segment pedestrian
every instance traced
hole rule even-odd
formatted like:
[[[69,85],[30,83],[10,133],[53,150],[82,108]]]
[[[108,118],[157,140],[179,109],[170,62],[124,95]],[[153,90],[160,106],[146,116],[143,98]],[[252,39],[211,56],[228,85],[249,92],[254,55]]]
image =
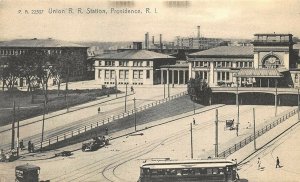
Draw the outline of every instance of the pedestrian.
[[[98,114],[99,114],[101,110],[99,106],[98,110]]]
[[[282,167],[280,165],[279,157],[277,155],[276,164],[276,169],[278,165],[278,168]]]
[[[35,152],[35,148],[34,143],[31,143],[31,152],[35,153],[33,152]]]
[[[193,125],[197,124],[195,123],[195,119],[193,117]]]
[[[259,171],[261,168],[261,162],[259,157],[257,162],[258,168]]]
[[[22,139],[20,142],[20,149],[23,150],[24,148],[24,144]]]
[[[105,130],[105,134],[108,135],[108,128],[106,126]]]
[[[134,89],[132,85],[131,88],[131,92],[134,93]]]
[[[31,153],[31,141],[29,139],[28,144],[28,152]]]

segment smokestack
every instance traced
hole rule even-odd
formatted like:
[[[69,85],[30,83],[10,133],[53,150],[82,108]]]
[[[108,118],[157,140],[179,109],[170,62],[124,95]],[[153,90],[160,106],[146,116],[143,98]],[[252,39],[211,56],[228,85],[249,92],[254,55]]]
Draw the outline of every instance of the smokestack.
[[[160,47],[161,51],[163,47],[162,40],[162,34],[160,34]]]
[[[155,40],[153,35],[152,37],[152,42],[153,46],[155,44]]]
[[[148,49],[149,47],[149,35],[148,31],[145,35],[145,49]]]
[[[200,39],[200,26],[197,26],[198,32],[197,38]]]

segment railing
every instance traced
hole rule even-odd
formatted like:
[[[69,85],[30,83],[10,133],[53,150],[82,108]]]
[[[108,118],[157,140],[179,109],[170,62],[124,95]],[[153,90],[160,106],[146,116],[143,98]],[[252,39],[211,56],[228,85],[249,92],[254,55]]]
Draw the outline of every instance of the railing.
[[[71,131],[66,132],[62,134],[60,134],[54,137],[46,138],[42,143],[42,148],[46,147],[61,141],[72,138],[73,137],[91,130],[105,125],[116,120],[124,118],[134,114],[134,109],[133,109],[124,113],[120,113],[120,114],[109,117],[100,121],[95,122],[91,123],[88,124],[78,128]],[[136,108],[136,112],[139,112],[150,108],[166,102],[180,97],[187,94],[187,91],[171,96],[168,98],[162,99]],[[37,140],[32,141],[39,150],[41,145],[41,140],[35,139]]]
[[[239,87],[238,90],[238,92],[270,92],[275,93],[275,88],[273,87]],[[237,90],[236,86],[234,87],[213,87],[211,88],[213,92],[236,92]],[[288,93],[292,94],[296,94],[298,93],[298,89],[294,88],[277,88],[277,90],[278,94],[282,93],[283,94],[288,94]]]
[[[255,138],[257,138],[261,136],[276,126],[289,118],[294,115],[298,112],[298,109],[293,109],[292,111],[288,111],[275,118],[276,119],[272,122],[259,129],[255,132]],[[242,148],[254,140],[254,134],[251,134],[251,135],[237,143],[228,148],[224,151],[217,155],[220,157],[224,157],[224,158],[228,156]],[[272,121],[274,119],[273,117]]]

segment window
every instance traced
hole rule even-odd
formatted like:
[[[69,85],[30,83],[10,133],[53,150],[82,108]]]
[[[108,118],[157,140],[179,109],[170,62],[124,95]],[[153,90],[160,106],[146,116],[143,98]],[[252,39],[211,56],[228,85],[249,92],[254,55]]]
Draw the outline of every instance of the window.
[[[295,74],[295,83],[298,83],[298,74]]]
[[[120,70],[119,73],[119,77],[120,79],[124,79],[124,70]]]
[[[144,61],[134,61],[133,64],[133,66],[137,67],[141,67],[143,62]]]
[[[119,66],[128,66],[128,61],[119,61]]]
[[[102,70],[98,70],[98,78],[101,78]]]
[[[115,62],[113,61],[105,61],[105,66],[114,66],[115,64]]]
[[[125,79],[128,79],[129,77],[129,71],[127,70],[125,70]]]
[[[146,63],[148,68],[150,65],[150,61],[147,61]]]
[[[146,79],[149,79],[150,77],[150,70],[146,70]]]
[[[113,80],[115,77],[115,71],[113,70],[112,69],[110,75]]]
[[[133,79],[139,79],[143,78],[143,70],[134,70],[133,73]]]
[[[229,78],[229,72],[226,72],[226,79],[228,82]]]
[[[105,70],[105,78],[108,79],[110,75],[110,71],[109,70]]]

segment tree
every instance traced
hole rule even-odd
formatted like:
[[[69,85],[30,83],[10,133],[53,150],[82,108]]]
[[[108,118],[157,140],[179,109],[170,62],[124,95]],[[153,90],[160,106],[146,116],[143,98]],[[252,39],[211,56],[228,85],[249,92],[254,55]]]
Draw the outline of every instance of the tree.
[[[204,104],[209,104],[212,93],[211,89],[208,84],[207,84],[205,80],[198,78],[194,79],[190,79],[188,83],[188,94],[189,94],[192,101],[196,101],[201,103]]]
[[[1,76],[4,84],[7,88],[9,90],[14,90],[14,88],[17,82],[17,80],[20,76],[20,63],[21,61],[19,57],[15,56],[8,56],[10,57],[6,57],[2,58],[2,65]]]

